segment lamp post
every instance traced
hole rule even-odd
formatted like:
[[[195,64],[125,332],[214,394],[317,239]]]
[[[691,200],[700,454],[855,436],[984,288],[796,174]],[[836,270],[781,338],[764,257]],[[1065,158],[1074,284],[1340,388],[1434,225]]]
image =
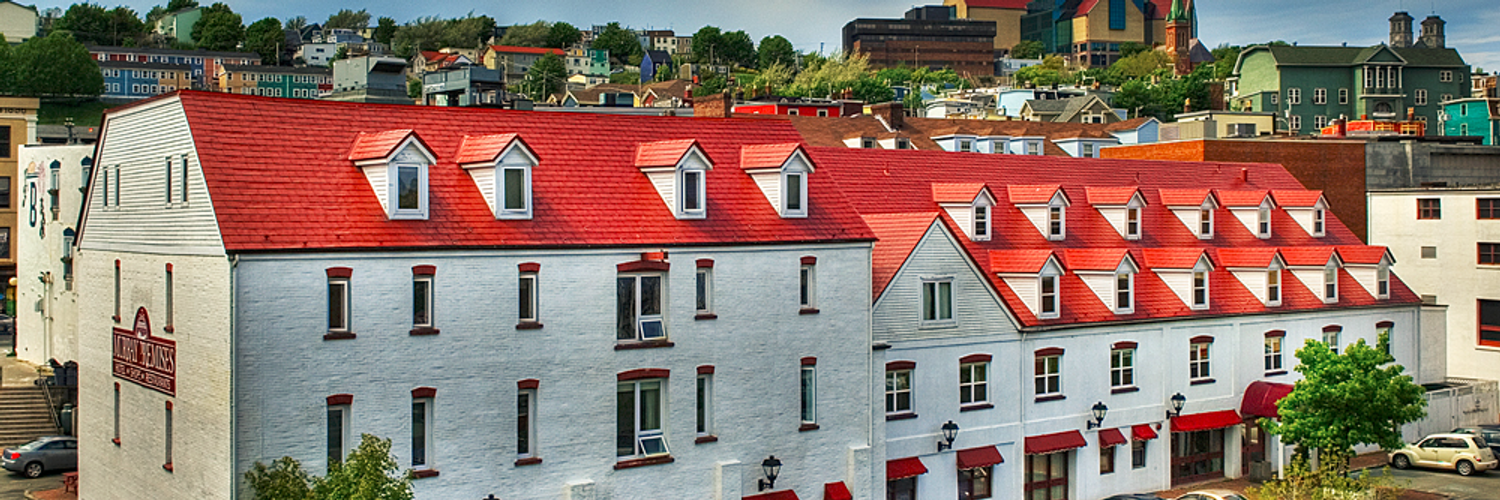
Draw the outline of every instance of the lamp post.
[[[941,426],[941,435],[940,439],[937,443],[937,449],[939,453],[947,449],[952,449],[952,444],[956,439],[959,430],[959,426],[951,420],[949,420]]]
[[[1167,417],[1170,418],[1180,416],[1182,410],[1185,405],[1186,399],[1181,393],[1177,393],[1170,397],[1171,410],[1167,410]]]
[[[1107,413],[1108,409],[1106,405],[1101,401],[1095,403],[1091,408],[1093,420],[1087,423],[1087,429],[1090,429],[1102,427],[1102,423]]]
[[[779,475],[782,463],[772,455],[765,459],[761,464],[766,479],[762,479],[758,481],[758,485],[759,491],[764,491],[770,489],[774,489],[774,483]]]

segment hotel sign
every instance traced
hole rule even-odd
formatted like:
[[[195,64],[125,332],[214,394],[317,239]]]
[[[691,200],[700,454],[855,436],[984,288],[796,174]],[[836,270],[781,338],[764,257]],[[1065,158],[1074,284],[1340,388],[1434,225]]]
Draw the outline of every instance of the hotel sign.
[[[132,329],[125,329],[117,327],[113,328],[113,375],[171,396],[175,396],[176,349],[174,341],[151,336],[149,317],[144,307],[138,309]]]

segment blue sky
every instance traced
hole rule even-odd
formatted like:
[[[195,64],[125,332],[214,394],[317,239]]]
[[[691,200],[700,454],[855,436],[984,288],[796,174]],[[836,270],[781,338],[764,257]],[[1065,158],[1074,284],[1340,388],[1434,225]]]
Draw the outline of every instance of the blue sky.
[[[799,50],[839,50],[842,25],[855,17],[898,17],[915,2],[908,0],[551,0],[516,1],[448,0],[432,3],[388,0],[319,2],[314,4],[291,0],[231,0],[227,3],[243,15],[247,24],[268,15],[283,19],[299,14],[317,22],[342,7],[368,9],[374,16],[390,16],[401,22],[427,15],[451,17],[471,12],[493,16],[500,24],[526,23],[540,19],[566,21],[580,27],[614,21],[638,28],[664,28],[690,33],[707,24],[730,30],[743,29],[755,39],[778,33],[791,40]],[[1295,41],[1304,44],[1329,44],[1372,45],[1388,38],[1388,17],[1397,10],[1406,10],[1419,20],[1434,11],[1447,21],[1448,46],[1456,47],[1471,65],[1493,71],[1500,69],[1500,5],[1491,0],[1199,0],[1200,37],[1209,47],[1225,43],[1240,45],[1275,40]],[[143,13],[163,1],[130,0],[122,3]],[[38,7],[67,6],[58,1],[42,1]],[[94,0],[112,6],[111,0]]]

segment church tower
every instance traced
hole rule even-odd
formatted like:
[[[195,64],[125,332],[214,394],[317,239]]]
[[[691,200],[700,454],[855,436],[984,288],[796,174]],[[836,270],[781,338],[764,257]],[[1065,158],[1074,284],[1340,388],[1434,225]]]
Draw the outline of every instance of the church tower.
[[[1174,73],[1179,76],[1190,74],[1193,70],[1193,66],[1190,60],[1191,42],[1193,30],[1191,21],[1182,0],[1173,0],[1172,6],[1166,21],[1166,51],[1174,63]]]
[[[1397,12],[1389,19],[1390,25],[1390,46],[1394,48],[1407,48],[1413,46],[1412,22],[1415,19],[1406,12]]]

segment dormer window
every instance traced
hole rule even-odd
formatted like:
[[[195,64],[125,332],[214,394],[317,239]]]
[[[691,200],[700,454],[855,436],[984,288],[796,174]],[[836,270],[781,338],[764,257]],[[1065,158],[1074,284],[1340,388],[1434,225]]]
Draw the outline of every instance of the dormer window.
[[[423,208],[426,195],[424,187],[426,183],[425,166],[419,163],[408,163],[395,165],[396,176],[395,191],[397,198],[397,204],[392,216],[404,216],[404,218],[413,216],[422,217]]]
[[[1315,190],[1273,190],[1271,194],[1275,201],[1275,205],[1281,208],[1305,231],[1314,237],[1323,237],[1326,233],[1326,212],[1328,208],[1327,202],[1321,191]]]
[[[983,183],[932,183],[933,201],[943,208],[965,234],[973,241],[987,241],[991,239],[992,229],[993,208],[996,202],[989,190]]]
[[[798,143],[785,143],[748,146],[741,148],[740,168],[751,176],[766,198],[783,218],[803,218],[809,215],[809,194],[808,177],[815,169]]]
[[[704,200],[706,187],[704,172],[700,170],[682,170],[679,176],[678,190],[681,194],[680,209],[684,214],[701,215],[704,211]]]
[[[1271,211],[1269,205],[1263,205],[1259,207],[1258,214],[1258,229],[1257,236],[1263,239],[1271,237],[1271,224],[1270,226]]]
[[[1318,208],[1313,211],[1313,236],[1317,237],[1321,237],[1325,235],[1325,209],[1321,208]]]
[[[1209,305],[1209,289],[1208,270],[1200,263],[1199,267],[1194,269],[1192,277],[1192,299],[1190,308],[1196,310],[1208,309]]]
[[[1048,230],[1047,235],[1049,240],[1062,240],[1065,236],[1065,229],[1064,206],[1055,204],[1048,207]]]
[[[1059,276],[1055,275],[1044,274],[1039,277],[1038,289],[1039,299],[1038,317],[1043,318],[1055,318],[1059,316],[1058,286]]]
[[[1085,190],[1088,201],[1120,236],[1127,240],[1139,240],[1142,233],[1142,214],[1146,203],[1138,188],[1134,187],[1089,187]]]
[[[1390,282],[1390,273],[1388,265],[1381,264],[1377,270],[1377,298],[1381,299],[1385,299],[1389,298]]]
[[[478,136],[464,136],[455,162],[470,174],[497,219],[530,219],[533,214],[532,170],[540,162],[525,142],[516,134],[495,134]]]
[[[1199,239],[1212,239],[1214,232],[1214,211],[1206,206],[1199,210],[1198,230],[1197,235]]]
[[[418,219],[425,220],[428,216],[428,173],[430,166],[436,163],[435,157],[413,130],[392,130],[383,132],[359,134],[349,154],[349,159],[362,169],[389,219]]]
[[[1061,188],[1055,185],[1012,185],[1007,187],[1009,201],[1019,209],[1029,222],[1049,241],[1062,241],[1066,234],[1066,209],[1071,203]]]
[[[677,219],[702,219],[707,217],[706,175],[713,167],[713,163],[694,139],[642,143],[637,149],[636,166],[644,173]]]
[[[1266,306],[1276,306],[1280,305],[1281,299],[1281,269],[1277,268],[1272,268],[1266,272]]]
[[[876,142],[874,138],[870,137],[862,137],[861,140],[861,147],[865,149],[874,149]]]
[[[1367,292],[1379,299],[1390,299],[1391,282],[1390,267],[1395,261],[1387,248],[1378,246],[1339,246],[1336,250],[1344,265],[1343,269]]]
[[[962,152],[973,152],[973,139],[961,138],[957,140],[957,151]]]
[[[1246,229],[1260,239],[1266,239],[1272,237],[1272,227],[1271,220],[1273,213],[1278,204],[1269,192],[1256,190],[1243,190],[1241,191],[1217,191],[1218,199]]]
[[[895,138],[895,149],[900,149],[904,150],[907,149],[911,149],[910,140],[904,137],[902,138]]]
[[[1324,284],[1323,291],[1323,299],[1325,303],[1333,303],[1338,301],[1338,287],[1337,283],[1338,277],[1338,267],[1331,261],[1325,268],[1323,274],[1323,280]]]
[[[1134,273],[1126,271],[1115,274],[1115,312],[1121,314],[1133,312],[1133,281]]]
[[[783,176],[783,216],[806,215],[805,203],[806,189],[803,172],[785,172]]]
[[[1125,235],[1127,239],[1139,239],[1140,235],[1140,208],[1136,207],[1127,207],[1126,212],[1126,233]]]
[[[990,207],[976,204],[973,208],[973,234],[976,241],[989,239],[990,221]]]

